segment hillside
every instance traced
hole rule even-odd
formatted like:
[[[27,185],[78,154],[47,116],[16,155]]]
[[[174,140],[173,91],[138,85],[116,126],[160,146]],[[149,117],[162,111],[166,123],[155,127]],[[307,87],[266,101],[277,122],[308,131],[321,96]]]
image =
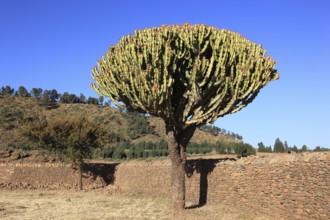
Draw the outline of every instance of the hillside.
[[[141,142],[158,142],[163,139],[166,139],[164,123],[160,118],[152,117],[146,117],[142,115],[133,113],[134,114],[127,113],[111,107],[98,105],[77,103],[73,104],[59,104],[50,109],[39,105],[35,98],[31,97],[27,98],[15,96],[6,96],[0,95],[0,144],[0,148],[5,148],[9,147],[20,148],[28,147],[29,143],[27,139],[21,135],[21,128],[23,124],[33,120],[44,118],[50,120],[70,115],[84,115],[101,125],[106,125],[111,135],[111,141],[110,146],[114,146],[119,142],[129,142],[135,144]],[[221,134],[214,135],[197,129],[191,141],[199,143],[204,142],[214,143],[218,141],[225,142],[237,142],[237,141],[225,135]]]

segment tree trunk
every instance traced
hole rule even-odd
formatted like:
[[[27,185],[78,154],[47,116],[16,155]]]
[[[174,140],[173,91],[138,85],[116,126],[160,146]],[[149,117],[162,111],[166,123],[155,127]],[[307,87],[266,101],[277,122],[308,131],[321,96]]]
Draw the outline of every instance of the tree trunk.
[[[78,166],[78,188],[79,190],[83,190],[82,175],[82,168],[83,164],[81,163],[80,163],[76,166]]]
[[[168,148],[171,161],[171,188],[172,202],[174,210],[181,210],[185,209],[185,177],[186,155],[186,147],[194,132],[196,128],[194,127],[190,127],[180,132],[175,132],[175,129],[171,128],[170,126],[166,126],[167,139],[168,143]]]

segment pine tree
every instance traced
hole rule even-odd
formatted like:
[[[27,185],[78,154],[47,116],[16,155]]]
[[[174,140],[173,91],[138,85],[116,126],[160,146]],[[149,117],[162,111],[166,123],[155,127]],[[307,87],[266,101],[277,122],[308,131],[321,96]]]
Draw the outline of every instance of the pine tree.
[[[0,92],[1,95],[13,95],[15,92],[15,90],[9,86],[8,85],[6,86],[4,87],[3,85]]]
[[[286,153],[289,149],[289,147],[287,141],[284,141],[284,150]]]
[[[44,106],[48,106],[50,104],[49,91],[47,90],[46,89],[43,93],[41,101],[41,105]]]
[[[80,93],[79,99],[80,103],[86,103],[86,98],[84,94]]]
[[[303,145],[301,151],[303,152],[307,152],[308,150],[307,146],[305,145]]]
[[[53,89],[49,91],[49,97],[51,102],[55,102],[59,99],[60,95],[57,91],[58,90]]]
[[[23,97],[29,97],[30,95],[26,88],[24,86],[20,86],[18,89],[18,96]]]
[[[43,93],[42,94],[43,90],[40,88],[32,88],[31,92],[33,96],[34,96],[37,101],[40,101],[41,98]]]
[[[258,152],[267,152],[267,150],[263,143],[264,142],[259,142],[258,145]]]
[[[285,149],[284,146],[283,142],[278,138],[275,140],[274,148],[274,152],[281,153],[283,153]]]

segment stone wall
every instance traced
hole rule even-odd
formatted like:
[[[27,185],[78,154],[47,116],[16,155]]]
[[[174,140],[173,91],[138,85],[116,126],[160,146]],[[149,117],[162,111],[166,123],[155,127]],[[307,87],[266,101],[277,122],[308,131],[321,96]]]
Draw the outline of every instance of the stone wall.
[[[187,193],[187,205],[192,206],[201,206],[207,203],[220,203],[237,207],[248,212],[257,212],[269,215],[277,219],[330,219],[330,153],[306,153],[304,154],[287,154],[255,156],[236,160],[230,158],[224,159],[196,159],[188,161],[186,185]],[[139,191],[165,196],[169,196],[170,190],[170,161],[141,162],[134,161],[119,165],[116,174],[115,184],[119,186],[124,190]]]
[[[238,207],[245,211],[266,214],[276,219],[330,219],[330,153],[306,153],[304,154],[276,154],[255,156],[235,160],[231,158],[209,159],[194,159],[188,161],[186,174],[187,202],[187,206],[201,206],[207,203],[222,204]],[[144,192],[161,196],[170,196],[170,160],[158,160],[149,162],[135,161],[130,161],[119,164],[89,164],[84,167],[84,184],[87,189],[99,188],[110,184],[124,191]],[[0,187],[49,188],[53,189],[76,188],[77,172],[68,165],[56,164],[24,164],[0,163]]]
[[[76,168],[71,165],[59,163],[0,163],[0,188],[9,188],[16,189],[14,188],[35,189],[78,189],[78,172]],[[106,164],[90,163],[83,166],[84,173],[83,174],[83,184],[85,189],[92,189],[101,188],[114,183],[114,175],[115,169],[118,163]]]

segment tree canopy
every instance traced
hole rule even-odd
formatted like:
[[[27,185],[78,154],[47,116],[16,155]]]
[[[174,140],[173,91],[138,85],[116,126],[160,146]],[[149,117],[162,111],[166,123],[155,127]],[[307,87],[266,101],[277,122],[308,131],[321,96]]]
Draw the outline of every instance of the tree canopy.
[[[63,155],[72,162],[77,163],[81,163],[84,159],[90,157],[90,148],[99,146],[100,141],[104,134],[103,128],[92,122],[85,117],[81,116],[73,116],[55,119],[48,121],[43,119],[41,120],[34,121],[25,125],[23,134],[40,147],[56,153],[60,156]]]
[[[121,107],[121,102],[126,106],[139,111],[162,117],[166,121],[170,120],[174,123],[188,125],[192,124],[199,125],[213,122],[219,117],[238,111],[253,101],[259,92],[269,81],[277,79],[279,76],[274,68],[275,62],[272,58],[266,55],[266,50],[237,33],[227,30],[221,30],[203,25],[195,25],[185,24],[181,26],[175,25],[134,31],[134,35],[125,36],[114,46],[110,46],[108,53],[98,61],[98,66],[94,68],[92,76],[95,81],[92,86],[101,96],[110,97],[111,101]]]
[[[197,127],[209,123],[213,123],[216,119],[225,115],[239,111],[253,101],[263,87],[269,82],[279,78],[275,65],[275,60],[268,56],[262,46],[248,40],[240,34],[227,30],[220,30],[214,27],[203,25],[191,25],[186,23],[182,25],[164,25],[160,27],[136,30],[133,35],[124,36],[116,45],[110,46],[108,52],[98,61],[98,65],[93,69],[92,78],[96,81],[90,86],[102,96],[110,98],[112,102],[118,106],[161,117],[165,121],[169,153],[172,164],[172,196],[174,209],[183,209],[185,205],[185,178],[186,148]]]

